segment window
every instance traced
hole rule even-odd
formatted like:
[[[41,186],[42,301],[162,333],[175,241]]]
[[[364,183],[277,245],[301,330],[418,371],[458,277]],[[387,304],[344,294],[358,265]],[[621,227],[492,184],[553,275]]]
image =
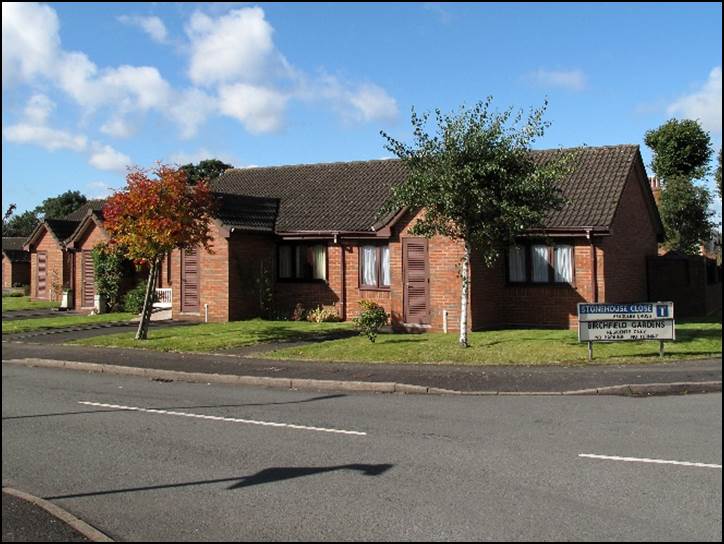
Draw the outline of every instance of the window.
[[[544,284],[556,283],[574,285],[574,249],[572,245],[556,245],[552,247],[542,244],[532,244],[530,245],[516,245],[509,248],[507,255],[507,274],[509,283],[521,283]]]
[[[514,283],[525,282],[527,277],[526,250],[525,246],[516,246],[509,247],[508,258],[509,281]]]
[[[326,246],[322,244],[284,244],[278,246],[278,278],[284,280],[326,280],[327,276],[327,263]]]
[[[389,246],[385,245],[369,245],[360,247],[359,255],[360,271],[360,286],[364,288],[387,289],[390,285],[390,259]]]

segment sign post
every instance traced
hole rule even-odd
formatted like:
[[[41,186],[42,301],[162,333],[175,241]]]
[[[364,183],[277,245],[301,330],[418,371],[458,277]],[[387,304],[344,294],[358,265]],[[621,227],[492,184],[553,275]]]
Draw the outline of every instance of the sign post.
[[[674,310],[673,302],[658,302],[654,303],[618,304],[600,304],[578,303],[578,332],[579,342],[588,342],[588,361],[593,360],[593,342],[639,341],[646,340],[659,340],[659,356],[664,357],[664,340],[675,340],[675,333]]]

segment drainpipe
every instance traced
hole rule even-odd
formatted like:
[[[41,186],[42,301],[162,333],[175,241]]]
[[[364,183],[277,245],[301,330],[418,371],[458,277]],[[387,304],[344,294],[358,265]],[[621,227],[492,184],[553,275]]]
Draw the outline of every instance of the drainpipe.
[[[207,323],[208,323],[208,303],[205,303],[204,306],[204,322]]]
[[[586,236],[590,243],[591,255],[591,290],[593,298],[593,303],[598,303],[597,267],[597,254],[594,240],[592,232],[589,228],[586,232]]]
[[[346,273],[345,250],[338,233],[334,233],[334,243],[339,244],[340,256],[340,278],[341,282],[340,293],[340,306],[339,311],[341,320],[346,322]]]

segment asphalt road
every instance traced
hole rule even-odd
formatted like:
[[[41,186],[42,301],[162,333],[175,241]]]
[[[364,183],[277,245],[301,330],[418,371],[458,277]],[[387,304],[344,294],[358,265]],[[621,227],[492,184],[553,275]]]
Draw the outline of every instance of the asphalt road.
[[[3,365],[2,454],[3,482],[48,499],[118,540],[607,540],[722,541],[721,394],[638,399],[615,397],[444,397],[315,393],[157,382],[135,378]],[[580,456],[595,455],[701,463],[689,466]]]

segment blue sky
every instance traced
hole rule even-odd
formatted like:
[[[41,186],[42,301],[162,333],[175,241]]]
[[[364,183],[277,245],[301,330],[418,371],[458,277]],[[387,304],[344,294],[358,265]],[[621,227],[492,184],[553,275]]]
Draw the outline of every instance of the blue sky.
[[[374,159],[389,156],[378,133],[382,129],[399,138],[409,138],[409,108],[450,110],[492,95],[496,106],[530,108],[550,99],[547,119],[554,123],[537,147],[640,143],[646,163],[651,160],[642,135],[671,117],[697,118],[711,134],[717,148],[721,148],[722,3],[650,4],[262,4],[244,3],[23,4],[3,3],[2,178],[3,210],[14,201],[20,211],[36,206],[45,198],[73,188],[95,198],[123,185],[126,164],[150,166],[156,161],[181,163],[215,157],[240,166]]]

